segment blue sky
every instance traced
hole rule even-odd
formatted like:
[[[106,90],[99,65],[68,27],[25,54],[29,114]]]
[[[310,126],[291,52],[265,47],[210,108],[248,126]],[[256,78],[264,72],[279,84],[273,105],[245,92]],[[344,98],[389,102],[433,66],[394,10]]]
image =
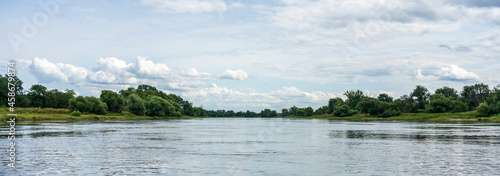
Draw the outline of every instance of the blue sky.
[[[0,18],[2,22],[0,48],[2,61],[17,60],[18,74],[27,90],[32,84],[42,84],[49,88],[62,89],[73,89],[85,96],[99,96],[101,90],[106,89],[116,91],[141,84],[150,84],[168,93],[175,93],[192,102],[207,109],[260,110],[264,108],[279,109],[295,105],[300,107],[311,106],[315,108],[326,104],[329,98],[343,96],[344,91],[359,89],[373,97],[384,92],[397,98],[410,92],[416,85],[423,85],[432,91],[446,85],[460,91],[464,85],[482,82],[492,87],[500,83],[500,3],[495,1],[422,0],[418,1],[389,0],[371,1],[347,0],[322,0],[318,1],[296,0],[256,1],[228,0],[155,0],[101,1],[53,0],[29,1],[0,1]],[[7,64],[0,66],[6,71]]]

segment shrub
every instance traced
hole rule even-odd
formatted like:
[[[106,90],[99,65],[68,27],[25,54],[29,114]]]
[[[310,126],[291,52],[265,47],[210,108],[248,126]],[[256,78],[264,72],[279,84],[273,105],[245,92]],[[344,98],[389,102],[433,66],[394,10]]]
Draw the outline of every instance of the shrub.
[[[130,112],[137,115],[143,115],[146,113],[145,102],[144,100],[137,95],[135,94],[131,94],[128,98],[127,103],[127,107]]]
[[[488,117],[490,115],[490,111],[487,103],[480,103],[480,104],[476,109],[478,118],[479,117]]]
[[[75,111],[74,111],[69,115],[73,116],[77,116],[75,117],[81,116],[81,112],[77,110]]]
[[[351,110],[348,105],[344,104],[339,106],[335,109],[335,110],[333,114],[335,116],[340,117],[344,117],[351,116],[358,113],[358,111],[356,110]]]
[[[452,112],[464,112],[468,110],[467,104],[459,100],[457,101],[453,101],[452,106]]]

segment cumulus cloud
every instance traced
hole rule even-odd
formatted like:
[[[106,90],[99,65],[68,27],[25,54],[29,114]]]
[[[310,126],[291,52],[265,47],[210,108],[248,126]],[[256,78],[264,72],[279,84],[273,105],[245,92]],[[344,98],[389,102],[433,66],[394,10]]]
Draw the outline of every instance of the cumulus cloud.
[[[248,79],[248,74],[244,71],[240,69],[236,70],[232,70],[228,69],[219,76],[222,79],[227,79],[240,80],[244,80]]]
[[[444,80],[475,80],[479,79],[479,76],[474,73],[468,71],[462,68],[461,68],[457,65],[452,65],[448,67],[441,67],[441,71],[437,74],[441,76],[439,77]]]
[[[198,71],[194,68],[190,68],[185,70],[184,70],[180,72],[180,75],[184,76],[195,77],[205,76],[209,76],[212,74],[208,73],[200,72]]]
[[[220,12],[228,10],[229,5],[222,0],[142,0],[140,4],[153,7],[156,10],[161,12],[170,13],[197,13]],[[231,6],[239,7],[242,4],[235,4]]]
[[[166,64],[159,63],[155,63],[151,60],[148,60],[147,58],[139,56],[137,59],[137,73],[140,75],[148,76],[154,78],[168,78],[172,73],[171,71]]]
[[[35,57],[29,67],[31,73],[42,83],[47,83],[56,82],[67,83],[71,81],[77,81],[85,79],[88,74],[88,70],[82,67],[79,67],[68,64],[60,63],[50,63],[47,59]]]
[[[422,69],[418,69],[416,72],[415,79],[422,80],[433,81],[437,80],[454,81],[456,81],[478,80],[479,76],[476,74],[459,67],[458,65],[452,65],[448,66],[442,67],[440,69],[425,75],[423,74],[422,73]]]

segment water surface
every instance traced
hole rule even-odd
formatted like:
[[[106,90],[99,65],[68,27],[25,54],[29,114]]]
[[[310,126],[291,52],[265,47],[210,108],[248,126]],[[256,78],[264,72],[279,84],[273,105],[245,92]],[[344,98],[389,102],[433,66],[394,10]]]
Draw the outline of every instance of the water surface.
[[[17,172],[26,175],[137,175],[141,174],[156,175],[324,175],[481,175],[496,175],[500,170],[500,124],[472,122],[436,123],[382,121],[348,121],[308,119],[250,118],[208,118],[206,119],[155,120],[82,121],[72,122],[28,122],[16,124],[17,140]],[[0,175],[17,175],[13,170],[7,167],[8,153],[2,151],[1,158]],[[0,140],[0,149],[7,149],[8,145],[7,135],[8,127],[4,122],[0,130],[3,136]]]

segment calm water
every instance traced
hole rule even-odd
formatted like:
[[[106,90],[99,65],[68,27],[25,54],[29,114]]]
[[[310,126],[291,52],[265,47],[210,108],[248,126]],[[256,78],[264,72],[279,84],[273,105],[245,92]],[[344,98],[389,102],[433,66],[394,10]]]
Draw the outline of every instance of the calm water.
[[[18,171],[24,175],[189,175],[334,175],[495,175],[500,173],[500,123],[437,123],[365,121],[359,122],[345,121],[243,118],[233,119],[146,120],[128,121],[99,121],[24,123],[17,124],[17,141]],[[7,165],[7,152],[1,152],[0,175],[16,175]],[[6,150],[8,146],[6,135],[7,127],[3,122],[0,149]]]

